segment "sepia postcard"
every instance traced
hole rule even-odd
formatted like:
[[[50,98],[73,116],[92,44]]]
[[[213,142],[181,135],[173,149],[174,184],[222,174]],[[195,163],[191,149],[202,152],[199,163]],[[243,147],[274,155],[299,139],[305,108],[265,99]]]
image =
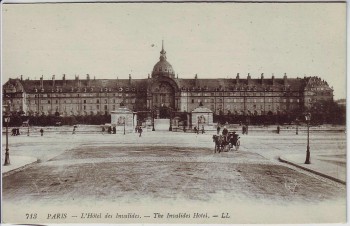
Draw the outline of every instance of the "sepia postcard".
[[[2,142],[2,180],[1,223],[8,224],[233,224],[290,224],[343,223],[347,222],[346,159],[346,2],[246,2],[242,1],[228,2],[219,1],[209,2],[42,2],[30,3],[10,1],[1,3]]]

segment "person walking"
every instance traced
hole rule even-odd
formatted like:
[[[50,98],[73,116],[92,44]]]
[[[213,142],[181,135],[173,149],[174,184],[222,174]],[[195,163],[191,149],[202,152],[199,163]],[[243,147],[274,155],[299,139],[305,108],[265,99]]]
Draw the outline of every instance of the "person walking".
[[[204,129],[204,125],[202,125],[202,134],[204,134],[205,130]]]
[[[141,136],[143,131],[141,127],[141,125],[138,129],[139,135],[140,138]]]
[[[217,135],[221,134],[220,133],[220,131],[221,129],[219,125],[217,127]]]
[[[102,135],[104,135],[105,129],[104,125],[102,128]]]
[[[278,124],[277,129],[277,134],[281,133],[280,132],[280,126]]]
[[[113,134],[116,134],[116,127],[114,125],[113,130]]]
[[[224,138],[224,141],[227,142],[228,129],[227,129],[225,125],[223,131],[222,129],[222,134]]]
[[[41,136],[43,136],[44,130],[41,128],[40,130]]]

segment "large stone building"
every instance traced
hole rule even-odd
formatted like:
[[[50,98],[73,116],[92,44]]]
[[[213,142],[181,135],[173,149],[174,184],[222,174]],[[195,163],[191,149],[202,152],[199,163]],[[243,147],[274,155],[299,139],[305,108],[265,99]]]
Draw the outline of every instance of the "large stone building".
[[[9,104],[11,111],[19,111],[27,115],[46,115],[51,114],[59,116],[98,114],[107,114],[117,109],[122,101],[128,109],[136,112],[156,110],[158,117],[167,117],[167,114],[161,112],[162,109],[172,109],[172,112],[185,112],[190,113],[202,103],[203,107],[212,110],[214,114],[251,115],[265,115],[286,114],[296,111],[303,112],[314,102],[320,100],[333,100],[333,91],[325,81],[317,77],[287,78],[286,73],[281,79],[272,75],[267,78],[262,74],[253,79],[249,72],[246,78],[238,73],[231,78],[221,79],[216,78],[208,79],[199,79],[196,74],[193,79],[178,78],[171,64],[167,60],[166,53],[163,47],[160,53],[160,59],[153,68],[152,74],[144,79],[132,79],[131,75],[126,79],[94,79],[88,74],[83,78],[76,76],[74,80],[67,80],[64,74],[60,80],[54,74],[50,80],[44,80],[43,75],[39,80],[23,79],[22,75],[16,79],[10,79],[3,86],[3,102]]]

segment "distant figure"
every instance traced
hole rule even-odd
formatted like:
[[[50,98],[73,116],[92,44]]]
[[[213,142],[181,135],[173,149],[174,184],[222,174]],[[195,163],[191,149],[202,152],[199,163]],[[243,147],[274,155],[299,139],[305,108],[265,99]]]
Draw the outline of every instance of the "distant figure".
[[[220,131],[221,129],[219,125],[217,127],[217,135],[221,134],[220,133]]]
[[[141,136],[143,131],[141,127],[141,125],[138,129],[139,135],[140,138]]]
[[[280,132],[280,126],[278,124],[277,129],[277,134],[281,133]]]
[[[135,126],[135,133],[139,132],[138,131],[138,126]]]
[[[243,125],[242,128],[242,134],[245,134],[245,125]]]
[[[20,135],[19,128],[16,128],[16,136]]]
[[[11,133],[12,131],[11,136],[15,136],[16,134],[15,128],[14,127],[11,131]]]
[[[75,127],[74,125],[72,134],[75,134],[76,130],[76,125]]]
[[[202,125],[202,134],[204,134],[205,130],[204,129],[204,125]]]
[[[222,132],[223,138],[224,136],[224,140],[226,143],[227,140],[228,130],[225,125],[224,128]]]
[[[111,134],[112,130],[111,126],[109,126],[108,129],[108,134]]]
[[[102,133],[104,136],[105,129],[104,125],[102,128]]]
[[[183,125],[183,131],[186,132],[186,127],[187,126]]]
[[[248,125],[246,125],[246,133],[248,136],[248,129],[249,129]]]
[[[113,130],[113,134],[116,134],[116,127],[114,125]]]
[[[194,130],[194,132],[197,133],[197,127],[195,125]]]
[[[43,136],[44,130],[41,128],[40,130],[41,136]]]
[[[228,132],[228,130],[225,125],[224,128],[222,132],[222,135],[227,136]]]

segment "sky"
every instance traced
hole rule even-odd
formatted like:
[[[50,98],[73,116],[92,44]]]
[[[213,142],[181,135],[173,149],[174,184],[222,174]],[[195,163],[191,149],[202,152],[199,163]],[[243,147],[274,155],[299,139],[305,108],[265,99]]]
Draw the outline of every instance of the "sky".
[[[152,72],[153,67],[158,61],[163,39],[168,59],[179,78],[194,78],[195,74],[200,78],[235,78],[238,72],[241,78],[246,78],[248,73],[254,78],[259,78],[262,72],[265,78],[270,78],[273,74],[277,77],[283,77],[285,72],[289,78],[309,76],[318,76],[327,81],[334,90],[335,99],[346,98],[346,3],[189,3],[62,3],[58,4],[2,4],[2,76],[3,82],[21,75],[25,78],[38,79],[43,75],[45,79],[51,79],[53,74],[59,80],[65,73],[67,79],[74,79],[75,74],[84,79],[87,74],[98,79],[127,79],[131,73],[132,78],[144,79]]]

